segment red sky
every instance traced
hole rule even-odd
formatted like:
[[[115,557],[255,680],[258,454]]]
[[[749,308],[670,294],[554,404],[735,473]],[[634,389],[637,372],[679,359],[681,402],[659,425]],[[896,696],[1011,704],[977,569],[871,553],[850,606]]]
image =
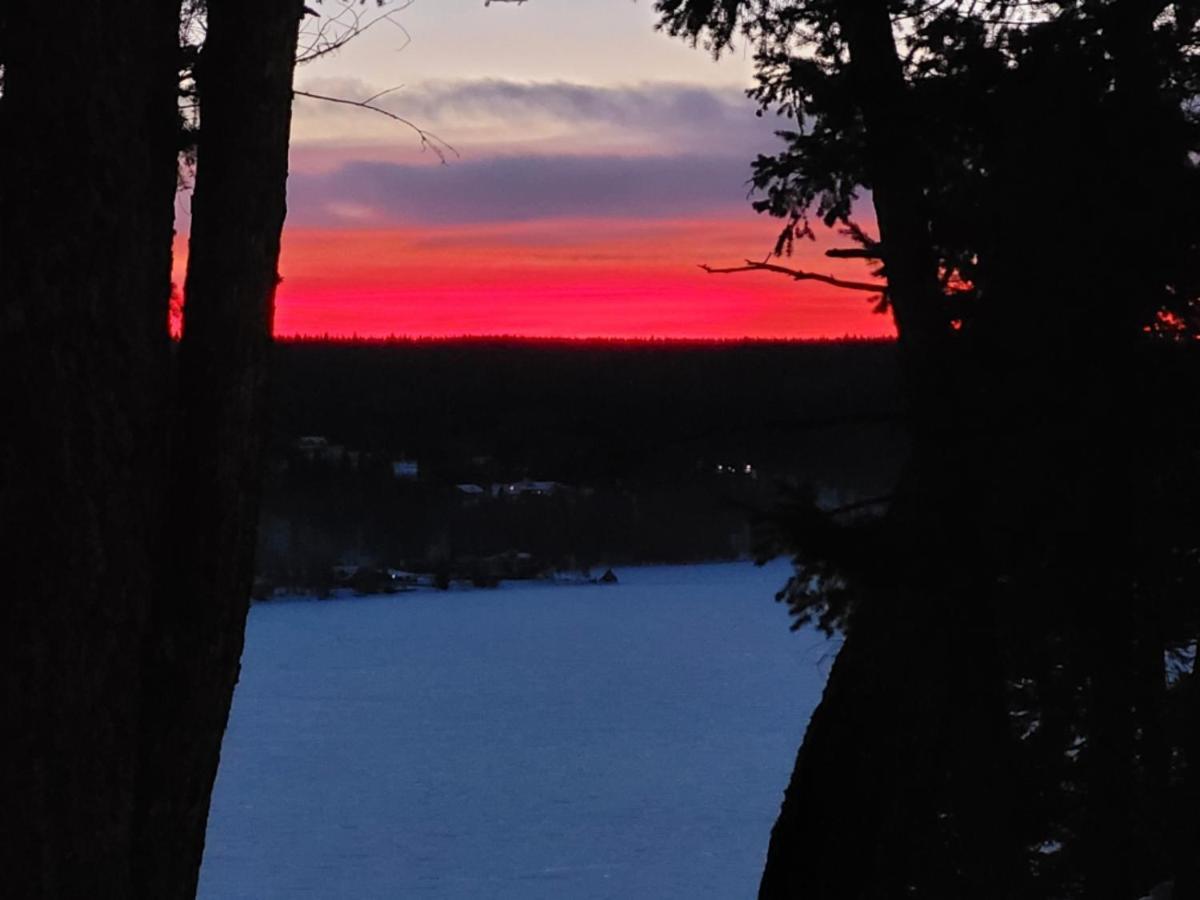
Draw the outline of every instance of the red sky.
[[[873,313],[869,295],[768,274],[709,275],[699,269],[699,263],[736,264],[749,254],[761,258],[770,245],[773,223],[751,214],[669,221],[568,219],[465,227],[460,225],[359,228],[290,227],[285,230],[276,316],[277,335],[329,335],[343,337],[498,335],[693,339],[875,337],[895,335],[891,317]],[[825,259],[819,246],[803,244],[787,265],[862,279],[861,265]],[[180,281],[187,256],[183,238],[176,249]]]
[[[653,6],[592,0],[486,8],[475,0],[441,0],[397,8],[401,31],[382,27],[298,73],[301,89],[346,98],[379,96],[376,103],[437,133],[457,149],[443,166],[395,121],[341,105],[297,99],[276,323],[277,335],[391,336],[518,335],[542,337],[825,338],[893,335],[890,317],[873,314],[869,296],[769,274],[705,275],[698,264],[725,266],[767,256],[780,222],[753,212],[746,192],[751,159],[780,147],[776,132],[795,123],[756,113],[744,92],[751,79],[751,58],[737,52],[714,64],[709,55],[655,32]],[[861,263],[825,259],[822,246],[806,244],[785,264],[861,280],[869,277]],[[187,198],[182,197],[180,231],[187,233]],[[182,284],[183,239],[176,279]]]
[[[648,222],[570,220],[471,227],[415,227],[362,230],[293,228],[286,231],[275,327],[279,335],[309,334],[356,335],[365,337],[512,334],[527,336],[708,338],[884,336],[893,334],[890,317],[873,314],[868,296],[767,274],[707,275],[696,266],[701,262],[726,263],[764,245],[764,222],[735,223],[726,219]],[[792,260],[829,273],[840,269],[813,252],[810,258]]]

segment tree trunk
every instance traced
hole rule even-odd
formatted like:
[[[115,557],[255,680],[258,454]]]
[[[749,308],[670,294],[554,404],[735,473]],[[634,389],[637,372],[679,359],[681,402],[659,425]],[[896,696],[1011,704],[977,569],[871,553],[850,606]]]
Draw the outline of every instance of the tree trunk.
[[[1136,710],[1137,755],[1142,761],[1145,801],[1141,806],[1138,831],[1147,851],[1147,875],[1156,883],[1169,880],[1174,874],[1173,848],[1176,842],[1172,805],[1172,748],[1167,724],[1168,688],[1164,641],[1161,636],[1161,605],[1155,604],[1148,610],[1135,609],[1139,638],[1136,648],[1134,699]],[[1147,598],[1137,598],[1134,602],[1139,606],[1148,604]]]
[[[0,108],[0,385],[0,566],[5,582],[3,633],[3,822],[0,856],[4,895],[25,898],[132,897],[132,823],[139,723],[139,650],[151,592],[151,551],[162,470],[161,392],[168,379],[167,317],[175,171],[178,7],[170,2],[131,0],[117,14],[104,3],[6,4],[3,10],[5,83]]]
[[[938,832],[938,812],[947,790],[945,761],[929,754],[938,752],[934,735],[945,736],[944,718],[951,680],[937,677],[943,658],[920,599],[898,589],[859,609],[833,668],[824,695],[808,727],[771,841],[759,896],[763,898],[804,898],[808,900],[879,900],[910,895],[931,898],[964,896],[952,872],[955,863],[930,838]],[[914,611],[914,615],[895,616],[895,606]]]
[[[1183,723],[1182,748],[1185,764],[1185,772],[1181,791],[1174,799],[1178,807],[1176,822],[1179,828],[1176,846],[1176,879],[1174,900],[1200,900],[1200,853],[1196,849],[1200,844],[1200,661],[1196,661],[1183,689],[1184,719]]]
[[[1117,0],[1098,13],[1105,47],[1113,61],[1113,91],[1106,137],[1116,166],[1103,188],[1127,197],[1120,225],[1106,234],[1108,255],[1091,266],[1105,279],[1089,300],[1102,302],[1107,315],[1100,317],[1110,330],[1101,346],[1109,352],[1094,365],[1106,375],[1090,424],[1097,444],[1104,443],[1110,472],[1092,489],[1103,498],[1108,527],[1096,543],[1111,545],[1113,560],[1139,555],[1136,540],[1128,533],[1136,498],[1144,490],[1139,474],[1145,452],[1139,432],[1146,404],[1137,385],[1145,377],[1130,361],[1137,357],[1130,336],[1140,334],[1146,315],[1138,315],[1170,266],[1162,254],[1161,234],[1173,231],[1172,223],[1190,220],[1196,212],[1179,193],[1175,174],[1188,168],[1180,111],[1172,103],[1165,63],[1154,37],[1154,21],[1167,4],[1156,0]],[[1088,738],[1095,758],[1088,792],[1093,808],[1085,861],[1088,898],[1118,898],[1148,888],[1169,874],[1170,839],[1163,832],[1167,799],[1165,792],[1170,751],[1165,744],[1163,646],[1157,610],[1150,599],[1133,595],[1137,574],[1127,573],[1110,609],[1133,604],[1129,614],[1093,612],[1099,653],[1093,664],[1092,689],[1096,729]],[[1145,229],[1146,221],[1159,222],[1159,229]],[[1123,572],[1108,570],[1110,582]]]
[[[841,4],[838,21],[850,51],[851,78],[866,131],[869,174],[881,237],[889,292],[897,325],[913,443],[912,459],[889,518],[898,542],[894,583],[875,587],[854,617],[823,698],[808,728],[771,842],[759,897],[821,899],[901,896],[916,888],[920,896],[1011,896],[1019,854],[1012,829],[1008,729],[1002,668],[986,582],[979,577],[979,551],[969,506],[979,477],[963,427],[966,402],[952,368],[949,320],[941,297],[923,192],[923,162],[907,113],[907,89],[885,0],[858,0]]]
[[[856,101],[865,126],[869,174],[884,256],[888,286],[900,339],[911,357],[941,356],[950,332],[949,319],[942,305],[924,195],[924,163],[912,129],[907,86],[895,41],[887,0],[844,0],[839,5],[838,20],[850,53],[850,72]]]
[[[152,617],[153,639],[147,647],[137,831],[142,851],[137,877],[140,897],[162,900],[194,896],[203,847],[210,798],[240,659],[251,583],[265,409],[265,389],[285,196],[294,63],[302,0],[260,0],[249,8],[235,0],[209,0],[207,37],[197,75],[201,122],[179,367],[177,411],[171,461],[170,508]]]

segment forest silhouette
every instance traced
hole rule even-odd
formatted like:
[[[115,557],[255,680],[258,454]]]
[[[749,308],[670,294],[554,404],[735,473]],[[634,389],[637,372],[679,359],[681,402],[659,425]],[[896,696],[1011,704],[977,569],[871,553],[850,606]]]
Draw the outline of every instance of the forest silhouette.
[[[1197,309],[1200,292],[1200,6],[1193,0],[657,0],[662,29],[719,53],[742,41],[755,52],[755,101],[787,120],[783,150],[754,161],[756,208],[784,220],[772,266],[801,281],[815,274],[790,267],[789,252],[818,228],[841,229],[849,245],[831,252],[873,265],[880,313],[895,317],[900,412],[909,456],[888,498],[832,514],[798,490],[775,508],[770,547],[796,559],[785,597],[795,614],[846,636],[796,758],[759,887],[761,898],[1135,898],[1145,894],[1200,899],[1200,572]],[[290,108],[303,0],[128,2],[118,16],[100,4],[0,4],[0,367],[6,427],[0,441],[0,559],[7,584],[3,630],[4,701],[5,893],[15,897],[194,897],[212,786],[238,668],[251,585],[264,444],[270,332],[285,196]],[[173,350],[168,326],[173,209],[181,152],[196,166],[181,343]],[[870,198],[874,223],[854,218]]]

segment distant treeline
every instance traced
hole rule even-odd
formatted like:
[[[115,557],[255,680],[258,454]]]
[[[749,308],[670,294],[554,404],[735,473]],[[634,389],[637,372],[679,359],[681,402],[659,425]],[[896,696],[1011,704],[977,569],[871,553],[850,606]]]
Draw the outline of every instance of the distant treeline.
[[[751,461],[762,466],[777,464],[824,481],[868,478],[881,453],[889,455],[896,434],[897,392],[894,344],[886,341],[814,342],[697,342],[470,339],[372,342],[281,341],[275,348],[273,398],[275,444],[283,448],[299,435],[318,434],[349,447],[403,454],[448,480],[469,474],[467,463],[484,455],[494,460],[496,479],[530,476],[571,482],[649,479],[657,483],[697,462]]]
[[[267,482],[260,566],[274,581],[314,581],[336,561],[349,559],[427,569],[453,560],[462,571],[495,554],[526,551],[550,568],[727,557],[747,553],[753,512],[770,505],[783,482],[815,484],[830,498],[852,499],[886,491],[905,453],[898,416],[894,344],[884,341],[810,342],[695,342],[496,339],[341,341],[279,341],[274,358],[272,468]],[[527,478],[566,485],[555,496],[493,500],[491,487]],[[339,463],[315,462],[296,452],[302,436],[320,436],[349,452]],[[389,462],[402,458],[419,464],[417,479],[395,479]],[[480,485],[484,496],[464,495],[458,484]]]

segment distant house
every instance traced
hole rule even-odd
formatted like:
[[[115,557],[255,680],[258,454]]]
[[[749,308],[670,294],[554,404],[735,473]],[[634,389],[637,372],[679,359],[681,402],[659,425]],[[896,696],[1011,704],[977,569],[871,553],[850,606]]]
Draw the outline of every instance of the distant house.
[[[325,458],[331,448],[327,437],[317,435],[301,436],[295,441],[294,448],[298,454],[310,462]]]
[[[323,436],[309,435],[311,436],[301,436],[296,441],[296,449],[302,452],[316,452],[328,446],[328,439]]]
[[[347,461],[353,467],[358,467],[360,456],[359,451],[348,450],[342,445],[330,443],[326,437],[318,435],[310,435],[298,438],[294,445],[297,454],[310,462],[319,462],[331,464],[337,464]]]
[[[414,573],[390,567],[383,570],[391,584],[397,587],[412,587],[417,586],[420,582],[420,576]]]
[[[456,490],[460,496],[460,500],[464,506],[477,506],[488,493],[483,487],[477,484],[469,483],[455,484]]]
[[[552,481],[538,481],[526,479],[520,481],[493,487],[493,495],[498,495],[510,498],[514,498],[526,496],[552,496],[567,487],[560,483]]]
[[[755,466],[749,463],[738,463],[736,464],[716,464],[715,469],[716,474],[735,475],[741,475],[754,479],[758,479],[758,471]]]
[[[398,460],[393,460],[391,464],[394,478],[408,480],[419,478],[419,463],[414,460],[400,459]]]

